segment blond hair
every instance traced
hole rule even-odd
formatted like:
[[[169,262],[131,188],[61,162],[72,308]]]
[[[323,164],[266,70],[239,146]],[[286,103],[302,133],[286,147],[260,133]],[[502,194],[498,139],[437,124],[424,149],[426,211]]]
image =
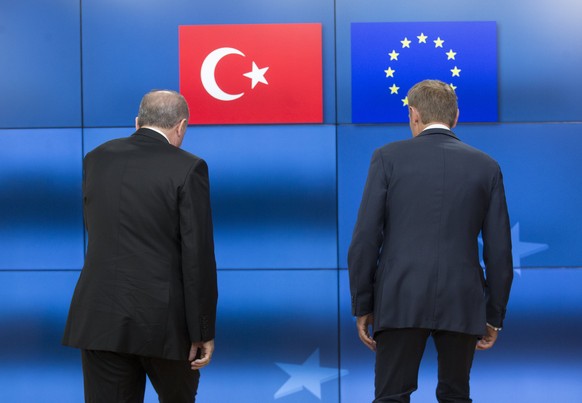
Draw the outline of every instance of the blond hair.
[[[446,124],[450,127],[454,126],[456,122],[458,110],[457,97],[453,89],[447,84],[438,80],[424,80],[414,85],[408,92],[408,105],[415,108],[420,116],[421,122],[426,125],[435,122],[441,122]]]

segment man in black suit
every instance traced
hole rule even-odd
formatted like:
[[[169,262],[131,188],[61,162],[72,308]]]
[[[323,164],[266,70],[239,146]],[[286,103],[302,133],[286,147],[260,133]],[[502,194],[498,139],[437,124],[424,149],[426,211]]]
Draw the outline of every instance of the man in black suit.
[[[427,80],[415,85],[408,93],[409,118],[413,139],[388,144],[374,152],[348,256],[352,310],[357,319],[358,334],[363,343],[376,353],[375,384],[375,402],[409,402],[411,393],[417,389],[418,370],[428,337],[432,335],[438,354],[438,376],[437,397],[440,402],[471,402],[469,394],[469,376],[475,349],[488,349],[493,345],[503,324],[513,276],[510,227],[500,166],[488,155],[461,142],[452,132],[458,120],[457,98],[451,87],[441,81]],[[479,261],[478,236],[482,232],[485,276]],[[373,338],[368,331],[369,325],[373,325]]]
[[[188,105],[181,95],[172,91],[152,91],[143,97],[136,120],[136,132],[130,137],[109,141],[87,154],[83,164],[83,195],[85,224],[89,235],[85,263],[73,296],[63,340],[64,345],[81,348],[86,402],[104,403],[123,402],[143,402],[146,373],[163,403],[195,402],[200,369],[209,363],[214,350],[217,286],[209,189],[208,169],[205,161],[179,148],[186,132],[189,115]]]

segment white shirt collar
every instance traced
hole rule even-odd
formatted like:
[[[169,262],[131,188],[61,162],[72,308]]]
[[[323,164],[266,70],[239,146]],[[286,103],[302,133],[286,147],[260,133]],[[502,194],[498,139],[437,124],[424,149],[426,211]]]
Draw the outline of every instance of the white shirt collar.
[[[429,126],[425,127],[423,131],[425,130],[434,129],[444,129],[450,131],[451,129],[447,126],[442,124],[438,124],[438,123],[436,124],[430,124]]]
[[[140,128],[143,128],[148,129],[156,132],[163,136],[168,142],[169,143],[171,144],[169,139],[168,138],[166,134],[165,134],[161,131],[155,128],[148,126],[144,126]]]

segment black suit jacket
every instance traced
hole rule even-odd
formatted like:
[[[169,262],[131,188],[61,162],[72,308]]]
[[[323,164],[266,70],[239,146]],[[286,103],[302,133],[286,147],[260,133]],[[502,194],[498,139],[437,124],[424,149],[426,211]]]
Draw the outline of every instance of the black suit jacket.
[[[443,129],[429,129],[412,139],[391,143],[374,152],[348,256],[353,315],[359,316],[374,312],[374,331],[390,328],[420,328],[448,330],[478,335],[485,334],[486,322],[498,327],[502,326],[513,275],[510,228],[501,170],[497,163],[486,154],[463,143],[450,131]],[[478,239],[482,230],[486,279],[480,265]]]
[[[153,130],[140,129],[130,137],[107,142],[89,153],[84,160],[83,193],[85,221],[88,234],[88,242],[85,263],[73,296],[63,340],[65,345],[86,349],[112,351],[155,357],[186,360],[192,342],[214,339],[217,296],[217,287],[207,165],[204,160],[169,144],[163,136]]]

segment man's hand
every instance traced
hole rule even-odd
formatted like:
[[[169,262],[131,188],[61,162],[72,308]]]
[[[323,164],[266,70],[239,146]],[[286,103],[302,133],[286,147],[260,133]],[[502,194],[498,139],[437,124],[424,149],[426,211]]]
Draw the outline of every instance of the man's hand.
[[[357,317],[357,328],[359,337],[364,344],[371,350],[375,352],[376,350],[376,344],[375,340],[371,337],[369,332],[369,328],[373,323],[373,314],[369,312],[369,314]]]
[[[188,359],[191,363],[191,370],[197,370],[209,364],[214,350],[214,340],[203,342],[198,342],[192,343]],[[200,358],[196,359],[199,349],[200,351]]]
[[[486,327],[487,332],[488,333],[481,338],[483,339],[478,340],[477,344],[476,345],[476,350],[486,350],[492,347],[494,344],[498,336],[498,331],[493,329],[489,326]]]

